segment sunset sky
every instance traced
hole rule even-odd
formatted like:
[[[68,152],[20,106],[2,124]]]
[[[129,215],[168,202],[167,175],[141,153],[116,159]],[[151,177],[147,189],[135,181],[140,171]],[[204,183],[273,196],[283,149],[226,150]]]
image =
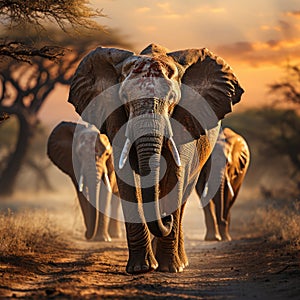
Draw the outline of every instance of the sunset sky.
[[[93,6],[102,9],[107,18],[100,18],[99,22],[111,28],[118,29],[121,35],[125,36],[138,52],[152,42],[162,45],[171,50],[206,47],[222,57],[231,65],[245,90],[244,96],[241,103],[237,106],[236,110],[267,102],[268,84],[273,83],[284,76],[283,69],[288,63],[300,63],[300,11],[299,0],[254,0],[250,1],[218,0],[201,1],[197,0],[174,1],[132,0],[128,1],[120,0],[91,0]],[[67,116],[74,117],[73,109],[67,104],[66,109],[62,110]],[[62,91],[63,97],[67,97],[67,88]],[[45,114],[46,107],[41,114]]]

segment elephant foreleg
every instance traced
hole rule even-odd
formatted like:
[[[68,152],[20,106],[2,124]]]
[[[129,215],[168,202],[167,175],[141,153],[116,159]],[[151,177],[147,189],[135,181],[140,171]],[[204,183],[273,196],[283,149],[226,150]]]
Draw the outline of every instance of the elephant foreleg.
[[[204,207],[204,215],[206,227],[206,231],[205,238],[203,238],[207,241],[220,241],[221,239],[221,237],[219,231],[217,220],[215,210],[215,205],[211,199],[208,204]]]
[[[227,225],[227,231],[230,238],[229,230],[230,224],[230,212],[231,208],[235,202],[236,199],[238,195],[241,185],[242,180],[237,184],[233,183],[234,194],[233,198],[229,190],[228,192],[224,194],[224,208],[223,219],[226,221]]]
[[[231,240],[231,238],[229,232],[229,226],[227,218],[229,212],[228,205],[230,201],[231,193],[229,190],[229,187],[227,183],[227,177],[223,176],[220,187],[213,199],[213,201],[215,204],[217,222],[219,230],[220,235],[222,240]]]
[[[219,233],[217,219],[216,220],[215,206],[212,200],[210,200],[204,207],[203,205],[206,229],[206,233],[204,239],[207,241],[217,241],[221,240],[220,234]],[[200,200],[204,189],[205,183],[207,181],[208,177],[207,165],[211,166],[210,165],[210,158],[203,168],[201,172],[200,176],[196,185],[196,191]],[[204,203],[201,204],[204,205]]]
[[[140,223],[125,223],[129,253],[128,264],[127,262],[126,271],[131,274],[140,273],[145,273],[157,269],[158,265],[153,253],[151,245],[150,236],[148,229],[146,224]]]
[[[178,252],[178,244],[180,228],[181,227],[180,222],[180,208],[172,213],[174,220],[172,230],[168,236],[160,238],[154,238],[153,243],[156,250],[155,256],[158,262],[158,271],[165,272],[183,272],[183,265]]]
[[[183,204],[181,208],[180,215],[179,233],[178,242],[178,252],[179,258],[181,261],[183,268],[187,267],[189,263],[188,264],[188,259],[185,251],[184,242],[183,226],[182,222],[183,218],[183,214],[187,199],[183,199]]]
[[[118,184],[121,200],[122,198],[122,208],[125,220],[125,224],[129,256],[126,268],[126,271],[131,274],[144,273],[157,269],[158,265],[152,250],[151,244],[150,233],[144,219],[141,215],[141,211],[138,207],[138,202],[135,187],[128,185],[118,178]]]

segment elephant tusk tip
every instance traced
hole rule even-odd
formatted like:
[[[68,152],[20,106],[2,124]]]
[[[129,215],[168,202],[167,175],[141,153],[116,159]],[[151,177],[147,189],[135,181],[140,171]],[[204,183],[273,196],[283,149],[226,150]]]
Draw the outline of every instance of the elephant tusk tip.
[[[123,168],[125,164],[126,160],[122,159],[120,159],[119,164],[119,168],[120,170],[123,169]]]
[[[131,145],[130,139],[128,137],[127,139],[124,146],[120,157],[119,164],[119,169],[123,169],[124,166],[126,162],[130,151]]]
[[[104,177],[104,181],[108,190],[109,193],[112,193],[112,189],[109,179],[107,172],[106,174],[105,172]]]
[[[83,192],[83,175],[80,175],[79,182],[78,181],[78,186],[79,192]]]
[[[171,152],[173,156],[175,162],[178,167],[181,167],[181,161],[179,153],[177,148],[175,142],[171,136],[170,140],[171,146]]]
[[[235,194],[232,186],[229,180],[227,180],[227,182],[228,188],[232,198],[233,198]]]
[[[201,196],[201,198],[206,198],[206,197],[208,194],[208,183],[206,182],[203,192]]]

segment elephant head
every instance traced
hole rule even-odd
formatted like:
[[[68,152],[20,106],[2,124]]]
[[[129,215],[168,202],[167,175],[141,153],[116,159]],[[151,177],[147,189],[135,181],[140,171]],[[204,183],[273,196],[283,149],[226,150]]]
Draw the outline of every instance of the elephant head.
[[[111,174],[112,168],[108,165],[112,163],[112,149],[106,135],[100,133],[98,129],[92,125],[83,125],[70,122],[62,122],[55,127],[48,140],[48,156],[59,169],[70,176],[75,186],[77,186],[77,192],[85,193],[91,205],[88,205],[87,208],[83,208],[83,212],[87,229],[86,237],[91,240],[97,231],[99,213],[98,212],[100,203],[99,199],[101,179],[103,180],[109,193],[107,195],[111,194],[112,190],[109,178]],[[107,201],[110,199],[101,199],[101,203]]]
[[[119,157],[119,169],[123,169],[133,144],[137,153],[138,167],[137,172],[140,176],[142,190],[140,196],[145,204],[153,203],[152,208],[144,212],[148,227],[155,236],[165,236],[169,234],[172,226],[172,216],[161,217],[159,206],[159,187],[160,163],[162,148],[165,147],[173,155],[173,163],[179,171],[181,164],[180,156],[176,144],[185,143],[198,138],[207,130],[215,126],[225,115],[231,111],[232,105],[240,101],[243,91],[231,69],[223,60],[206,49],[193,49],[171,52],[165,48],[152,43],[138,55],[126,50],[99,47],[87,55],[80,64],[73,78],[68,101],[74,105],[77,112],[84,118],[94,124],[109,136],[111,143],[115,133],[119,131],[122,125],[127,122],[123,142],[123,150]],[[109,97],[102,97],[95,105],[94,101],[102,92],[119,83],[115,100],[118,104],[113,104],[113,100]],[[179,123],[182,130],[174,129],[172,119]],[[118,114],[118,118],[109,118],[114,111]],[[85,111],[88,106],[93,106],[92,112]],[[198,120],[205,119],[205,126]],[[190,93],[186,87],[192,89],[195,93]],[[149,220],[155,214],[155,221]]]

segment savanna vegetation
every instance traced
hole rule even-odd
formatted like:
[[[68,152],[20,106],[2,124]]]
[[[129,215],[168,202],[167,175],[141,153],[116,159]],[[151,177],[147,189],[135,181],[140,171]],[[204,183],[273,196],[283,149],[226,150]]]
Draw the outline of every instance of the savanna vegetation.
[[[46,211],[42,212],[40,211],[26,210],[22,212],[14,212],[10,210],[3,212],[0,215],[0,252],[2,256],[16,256],[35,254],[33,253],[38,252],[47,247],[64,245],[61,232],[61,228],[58,227],[56,222],[50,217]]]

